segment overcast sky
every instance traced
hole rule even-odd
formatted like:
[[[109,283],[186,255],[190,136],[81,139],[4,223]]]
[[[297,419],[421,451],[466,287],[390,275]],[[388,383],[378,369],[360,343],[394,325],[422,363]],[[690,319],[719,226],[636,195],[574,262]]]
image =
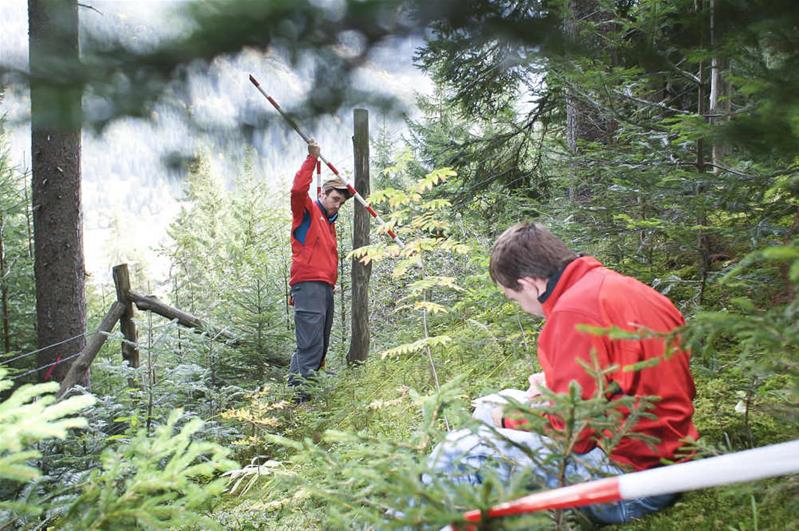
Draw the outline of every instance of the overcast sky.
[[[151,250],[165,241],[166,228],[179,211],[184,179],[165,167],[163,162],[171,153],[210,153],[212,168],[226,176],[241,164],[245,146],[239,135],[239,122],[246,110],[267,104],[247,80],[250,72],[261,78],[270,94],[284,106],[290,106],[311,88],[306,72],[293,70],[276,54],[268,55],[247,51],[232,57],[216,59],[206,70],[196,72],[190,78],[191,115],[201,123],[214,123],[218,130],[212,135],[201,135],[190,129],[176,110],[160,105],[147,120],[127,118],[116,121],[99,135],[84,130],[82,152],[84,231],[87,268],[95,282],[111,281],[108,248],[133,248],[140,261],[148,263],[154,276],[164,278],[168,265]],[[80,8],[81,35],[116,36],[128,45],[147,49],[163,39],[178,35],[188,27],[180,15],[181,0],[84,0],[80,2],[95,9]],[[369,61],[356,77],[363,89],[388,92],[405,103],[412,112],[416,92],[432,93],[432,82],[411,64],[416,42],[400,40],[374,50]],[[286,188],[306,150],[300,138],[278,122],[252,140],[257,151],[256,172],[277,186]],[[28,53],[27,30],[27,0],[0,0],[0,63],[26,70]],[[30,168],[29,94],[25,87],[9,88],[0,106],[0,112],[7,117],[7,137],[12,161],[22,169]],[[327,157],[345,170],[351,169],[351,111],[322,119],[309,133],[318,139]],[[130,228],[122,241],[109,242],[114,212],[130,212]],[[397,137],[404,132],[401,119],[390,122]],[[376,132],[379,115],[373,112],[371,131]]]

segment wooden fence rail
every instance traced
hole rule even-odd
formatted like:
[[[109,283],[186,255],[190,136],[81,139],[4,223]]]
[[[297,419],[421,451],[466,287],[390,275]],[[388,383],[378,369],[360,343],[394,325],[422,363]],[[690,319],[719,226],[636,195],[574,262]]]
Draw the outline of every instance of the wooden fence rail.
[[[134,368],[139,367],[139,352],[137,344],[137,331],[133,320],[134,312],[133,306],[143,311],[150,311],[171,320],[176,320],[179,325],[204,332],[214,339],[232,345],[238,344],[238,338],[225,330],[219,330],[191,314],[165,304],[153,296],[142,295],[130,290],[129,275],[127,264],[121,264],[113,267],[113,276],[116,288],[117,300],[113,303],[96,331],[71,366],[60,387],[59,396],[63,396],[67,391],[83,380],[82,376],[89,368],[118,321],[125,340],[122,343],[122,356]]]
[[[215,337],[227,343],[236,345],[238,341],[236,337],[225,330],[220,330],[207,324],[200,319],[188,313],[168,305],[151,296],[146,296],[130,291],[128,295],[130,299],[136,306],[140,310],[152,312],[172,320],[176,320],[182,326],[206,332],[210,336]]]
[[[87,341],[86,345],[77,358],[71,365],[69,370],[61,383],[59,395],[63,395],[68,390],[83,380],[83,376],[88,369],[119,319],[124,315],[126,309],[125,304],[115,301],[103,319],[96,333]]]

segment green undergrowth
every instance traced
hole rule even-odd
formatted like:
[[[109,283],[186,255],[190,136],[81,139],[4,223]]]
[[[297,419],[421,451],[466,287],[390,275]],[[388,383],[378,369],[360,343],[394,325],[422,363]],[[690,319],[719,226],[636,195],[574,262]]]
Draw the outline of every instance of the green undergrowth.
[[[275,444],[266,433],[253,445],[260,445],[256,453],[281,463],[282,474],[262,477],[245,494],[236,494],[216,516],[226,527],[234,529],[332,529],[341,526],[358,529],[390,528],[390,520],[374,523],[374,508],[364,508],[361,521],[358,507],[341,508],[342,498],[334,504],[324,496],[337,496],[337,492],[317,493],[313,485],[326,483],[332,473],[342,474],[339,496],[358,486],[348,483],[347,472],[368,469],[371,459],[385,467],[387,447],[382,442],[399,445],[417,440],[424,422],[422,408],[413,391],[423,394],[435,392],[426,357],[420,356],[381,359],[376,355],[365,364],[322,379],[312,401],[298,405],[285,404],[273,414],[270,433],[277,433],[297,443],[296,448]],[[674,507],[623,528],[642,530],[677,529],[788,529],[797,518],[796,481],[790,478],[686,493]],[[773,409],[781,406],[779,396],[768,392],[769,385],[760,385],[755,395],[747,396],[747,381],[730,369],[711,375],[697,369],[696,421],[706,446],[717,452],[733,451],[796,438],[793,426],[774,421]],[[453,426],[463,426],[468,416],[469,399],[507,386],[522,387],[533,365],[517,338],[482,350],[463,350],[455,355],[453,346],[435,358],[440,380],[458,379],[457,393],[446,400],[444,415]],[[307,460],[293,461],[306,438],[306,444],[328,449],[331,461],[328,468]],[[334,443],[324,437],[328,430],[374,440],[374,456],[351,451],[358,445],[341,437]],[[537,520],[497,522],[497,528],[553,528],[553,521],[539,516]],[[431,439],[424,449],[395,460],[400,463],[416,454],[419,461],[436,441]],[[443,436],[443,417],[439,423],[438,437]],[[261,399],[274,404],[274,393]],[[782,382],[775,381],[773,387],[780,388]],[[591,528],[583,523],[577,527]]]
[[[741,376],[740,372],[733,367],[710,376],[694,369],[697,388],[695,422],[706,445],[714,448],[716,452],[724,453],[783,442],[799,437],[795,424],[781,423],[773,413],[785,406],[782,395],[771,392],[774,388],[783,388],[786,376],[775,376],[750,397],[747,407],[747,397],[752,389],[751,382]],[[680,530],[687,529],[730,530],[779,530],[795,528],[799,507],[796,497],[799,480],[796,476],[697,491],[684,494],[673,507],[627,526],[616,526],[637,530]]]
[[[229,529],[378,529],[393,528],[436,529],[458,518],[465,508],[484,508],[522,496],[530,482],[523,471],[515,474],[511,486],[500,485],[487,473],[480,488],[464,487],[453,494],[435,483],[427,487],[420,482],[427,455],[448,430],[469,425],[471,399],[509,387],[526,389],[528,375],[539,370],[535,362],[535,345],[540,324],[503,299],[486,274],[488,250],[486,241],[455,237],[455,230],[438,215],[447,201],[420,198],[437,183],[454,175],[435,171],[414,185],[415,194],[383,193],[393,209],[403,208],[408,248],[399,255],[378,244],[359,251],[358,257],[373,260],[379,272],[392,278],[371,299],[375,309],[372,350],[368,362],[358,367],[344,367],[341,353],[330,357],[337,374],[318,377],[310,402],[295,405],[283,382],[266,383],[241,409],[224,414],[246,426],[235,450],[239,462],[263,466],[236,482],[232,495],[214,517]],[[785,291],[768,259],[786,259],[785,249],[749,255],[733,272],[714,272],[699,298],[695,270],[675,271],[672,265],[636,265],[621,254],[607,263],[662,290],[678,303],[690,324],[682,337],[693,352],[692,367],[697,386],[695,422],[702,436],[700,445],[706,455],[728,453],[792,439],[798,436],[791,354],[796,352],[795,302],[782,307],[769,302]],[[678,529],[785,529],[799,512],[795,477],[686,493],[674,507],[624,527],[641,530]],[[551,513],[489,522],[485,529],[564,529],[591,528],[574,514]],[[605,399],[580,401],[579,388],[567,394],[547,397],[559,415],[574,414],[572,426],[582,421],[575,411],[593,408],[591,422],[612,421],[611,406]],[[591,250],[596,256],[614,256],[609,242]],[[762,263],[768,266],[751,274],[745,266]],[[530,414],[527,420],[540,421],[539,414]]]
[[[283,463],[285,472],[301,477],[307,485],[313,485],[315,477],[324,476],[330,472],[312,467],[307,463],[290,461],[295,449],[274,444],[267,433],[277,433],[291,440],[335,446],[323,440],[326,432],[341,432],[402,444],[425,438],[422,400],[425,395],[435,394],[435,383],[428,358],[420,353],[408,356],[382,358],[375,352],[369,361],[361,366],[337,371],[337,375],[321,377],[311,402],[291,406],[282,385],[275,385],[253,400],[261,403],[280,404],[279,408],[269,410],[269,428],[240,448],[245,461],[257,454]],[[476,335],[485,336],[485,330],[471,334],[463,330],[452,343],[434,356],[436,372],[440,382],[458,381],[456,387],[446,394],[442,417],[435,424],[438,438],[429,438],[424,448],[408,453],[420,460],[443,434],[446,422],[455,427],[465,425],[469,416],[468,404],[472,398],[509,386],[524,387],[531,368],[530,359],[517,337],[487,342],[474,341]],[[252,528],[287,529],[330,528],[331,516],[329,506],[307,489],[296,489],[278,476],[260,480],[247,493],[230,500],[218,517],[227,527],[245,529]],[[525,323],[526,341],[534,341],[535,325],[529,321]],[[335,451],[335,457],[346,457],[347,453],[340,444]],[[375,441],[375,448],[378,452],[382,446]],[[478,345],[468,351],[467,344]],[[366,521],[352,526],[366,525]]]
[[[672,508],[650,516],[637,523],[624,526],[612,526],[621,529],[656,531],[654,530],[675,531],[688,529],[699,530],[780,530],[795,529],[797,510],[795,498],[788,490],[785,478],[758,482],[747,485],[710,489],[684,494]],[[793,480],[794,493],[797,485]]]

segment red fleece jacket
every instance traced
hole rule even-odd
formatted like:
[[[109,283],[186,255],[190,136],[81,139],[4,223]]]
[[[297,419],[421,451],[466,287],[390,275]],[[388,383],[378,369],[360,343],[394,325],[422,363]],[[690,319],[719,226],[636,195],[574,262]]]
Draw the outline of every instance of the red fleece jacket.
[[[290,285],[308,281],[319,281],[335,286],[338,272],[338,257],[335,224],[328,220],[327,216],[309,195],[309,189],[317,159],[309,155],[294,178],[291,194],[292,225],[291,230],[292,261],[290,275]],[[301,225],[306,212],[310,214],[310,224],[305,235],[304,242],[300,242],[295,236],[295,230]]]
[[[655,395],[661,397],[650,412],[656,417],[640,419],[633,430],[657,438],[660,442],[653,447],[638,439],[624,438],[612,451],[609,457],[616,462],[640,470],[660,465],[662,459],[672,460],[685,437],[697,439],[699,435],[692,421],[695,389],[689,366],[689,354],[681,350],[653,366],[635,371],[623,372],[622,367],[663,356],[665,342],[657,338],[638,340],[614,340],[577,331],[575,325],[584,324],[606,328],[615,326],[632,332],[642,327],[661,333],[668,332],[684,324],[684,318],[668,299],[650,287],[634,279],[609,270],[592,257],[581,257],[567,266],[550,295],[543,304],[546,321],[538,340],[538,358],[544,370],[547,388],[557,393],[565,393],[573,379],[581,385],[583,398],[592,397],[595,391],[595,382],[576,361],[580,359],[590,364],[590,352],[594,351],[602,367],[618,365],[619,369],[607,377],[606,384],[617,382],[621,394],[637,397]],[[583,454],[596,446],[595,435],[587,431],[582,433],[574,451]],[[548,416],[553,429],[562,429],[563,423],[559,418]],[[507,419],[504,426],[517,429],[522,422]],[[624,409],[622,413],[625,420],[630,412]]]

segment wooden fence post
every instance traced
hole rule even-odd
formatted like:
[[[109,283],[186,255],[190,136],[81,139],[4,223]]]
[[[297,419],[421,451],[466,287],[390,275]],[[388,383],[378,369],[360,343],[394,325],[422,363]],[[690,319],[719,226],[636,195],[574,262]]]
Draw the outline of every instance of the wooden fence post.
[[[70,388],[86,380],[85,375],[94,359],[106,340],[116,323],[125,312],[125,305],[116,300],[105,316],[97,330],[86,343],[86,345],[77,358],[70,366],[67,373],[62,381],[59,396],[63,396]]]
[[[362,362],[367,359],[370,345],[368,294],[371,271],[371,264],[365,265],[353,258],[351,270],[351,322],[352,330],[350,346],[346,361],[350,364]],[[364,198],[368,198],[370,190],[369,161],[369,144],[368,111],[364,109],[354,109],[354,131],[353,142],[354,164],[354,187]],[[354,210],[352,250],[369,245],[370,215],[365,208],[356,205]]]
[[[120,320],[120,328],[125,340],[122,343],[122,355],[124,360],[128,362],[129,367],[134,368],[138,368],[140,364],[138,345],[137,347],[138,338],[135,323],[133,320],[134,311],[133,304],[130,298],[130,286],[129,273],[127,264],[120,264],[112,268],[113,276],[116,289],[117,301],[125,306],[125,311]]]
[[[207,333],[213,340],[220,340],[232,345],[239,344],[237,338],[225,329],[218,330],[192,315],[162,303],[155,297],[138,294],[130,289],[129,272],[126,264],[119,264],[112,269],[117,295],[117,299],[111,306],[95,333],[91,335],[84,348],[76,355],[77,359],[71,364],[65,377],[62,381],[59,396],[63,396],[69,389],[84,380],[88,369],[118,320],[125,339],[122,345],[123,358],[134,368],[139,368],[139,352],[137,344],[137,330],[132,320],[134,303],[139,310],[152,312],[176,321],[182,326],[192,328]]]
[[[3,212],[0,212],[0,302],[2,305],[2,325],[3,347],[3,353],[7,354],[11,351],[10,344],[10,331],[9,308],[8,288],[6,276],[5,250],[4,247],[4,221],[5,217]]]

